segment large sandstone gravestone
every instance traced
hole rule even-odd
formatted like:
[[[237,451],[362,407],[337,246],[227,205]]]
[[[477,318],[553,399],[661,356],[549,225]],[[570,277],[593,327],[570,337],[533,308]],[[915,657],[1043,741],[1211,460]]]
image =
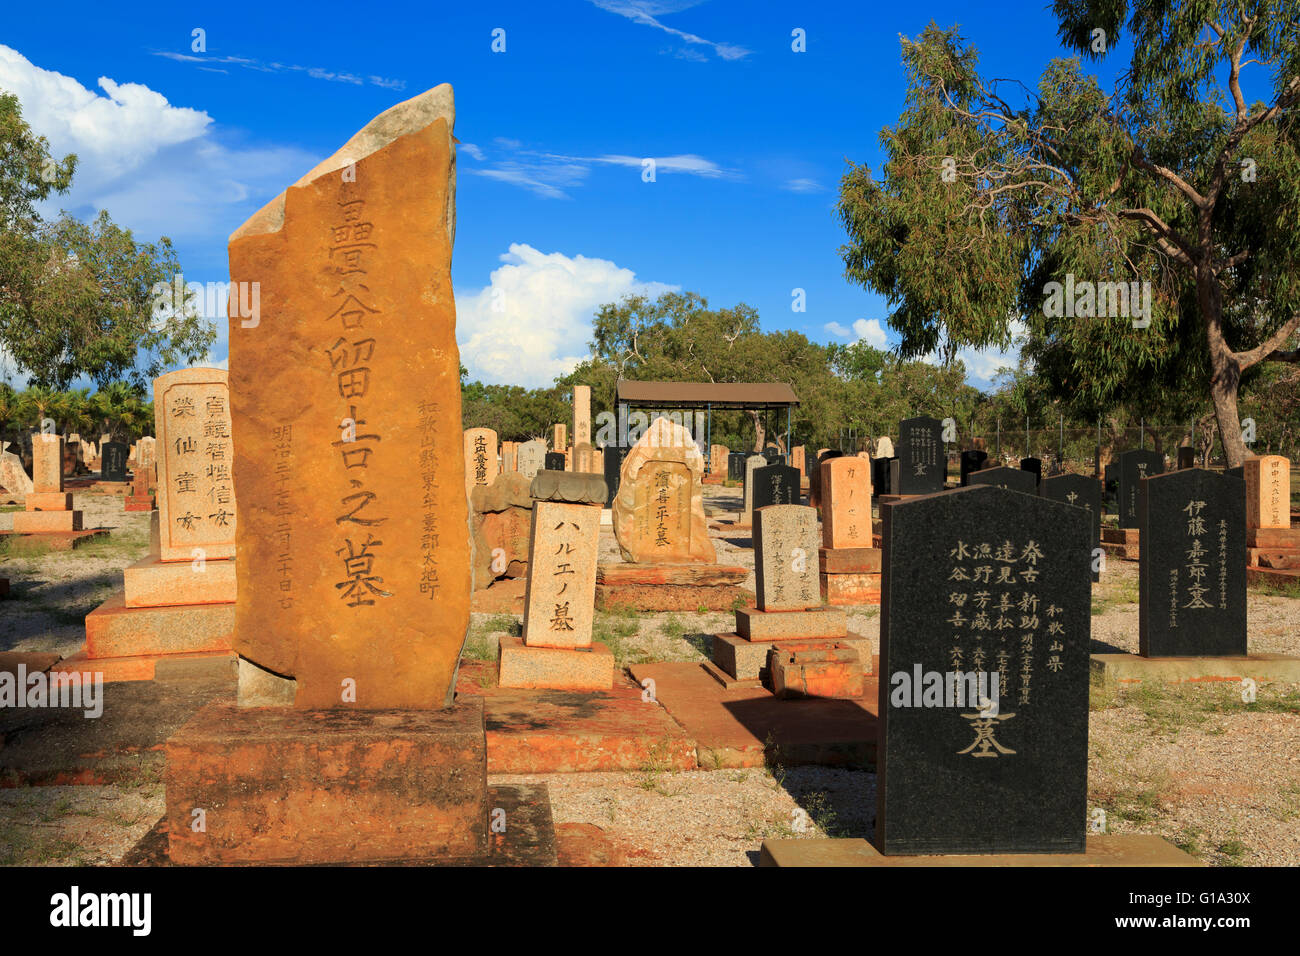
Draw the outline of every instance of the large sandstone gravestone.
[[[491,485],[500,472],[497,450],[497,434],[492,428],[474,428],[463,431],[463,440],[466,469],[466,492],[472,491],[475,486],[484,487]]]
[[[151,469],[155,464],[157,459],[156,438],[149,436],[145,436],[138,441],[136,446],[137,452],[135,465],[138,470]]]
[[[666,564],[716,561],[716,552],[708,535],[702,493],[703,458],[688,429],[659,416],[632,448],[623,463],[619,488],[612,507],[612,523],[623,559],[628,562]]]
[[[64,489],[64,477],[62,463],[64,441],[61,436],[54,434],[36,434],[32,436],[33,454],[33,492],[39,495],[61,493]]]
[[[573,435],[573,443],[575,447],[583,444],[592,445],[591,424],[591,386],[575,385],[573,389],[573,412],[574,416]]]
[[[1235,656],[1247,654],[1246,545],[1245,489],[1243,480],[1198,468],[1155,475],[1144,482],[1139,502],[1140,563],[1139,572],[1139,653],[1145,657],[1194,656]]]
[[[822,546],[831,549],[872,547],[872,528],[870,462],[855,456],[830,459],[822,463],[820,477],[820,503],[822,518]]]
[[[820,606],[821,600],[818,577],[817,551],[818,541],[816,509],[796,504],[782,504],[762,507],[754,511],[754,535],[757,559],[755,566],[757,607],[762,611],[801,610]]]
[[[976,486],[883,506],[884,571],[880,645],[878,779],[875,846],[884,854],[997,853],[1081,853],[1085,847],[1091,582],[1088,571],[1089,519],[1084,510],[991,487]]]
[[[1139,524],[1139,505],[1140,489],[1142,480],[1162,473],[1164,469],[1163,456],[1151,450],[1130,450],[1120,455],[1118,482],[1118,528],[1137,528]]]
[[[1093,581],[1099,580],[1099,564],[1096,559],[1100,544],[1102,501],[1102,484],[1096,478],[1075,474],[1064,474],[1057,476],[1050,476],[1042,481],[1040,488],[1043,497],[1082,508],[1089,513],[1090,525],[1092,534],[1090,554]]]
[[[230,239],[231,282],[260,282],[261,319],[230,318],[230,362],[239,512],[238,540],[239,590],[235,645],[241,656],[267,670],[296,680],[296,708],[420,709],[450,706],[469,619],[471,576],[458,357],[450,266],[455,220],[451,89],[444,84],[385,112],[241,227]],[[283,477],[271,469],[280,460],[291,466]],[[352,421],[355,435],[339,424]]]
[[[206,559],[234,558],[239,514],[235,496],[231,407],[227,370],[211,368],[190,368],[167,373],[154,381],[155,430],[164,450],[158,461],[157,507],[159,520],[159,558],[163,561],[190,560],[198,548]],[[297,477],[285,460],[273,457],[263,469],[263,479],[280,478],[278,490],[286,490]],[[279,574],[268,574],[262,584],[279,581]],[[262,587],[267,592],[278,593],[278,587]]]
[[[1266,455],[1245,461],[1243,469],[1247,500],[1246,525],[1248,529],[1290,529],[1290,462],[1286,457],[1278,455]]]
[[[516,471],[530,480],[544,467],[547,452],[545,440],[533,439],[518,446]]]
[[[502,577],[516,579],[526,576],[530,550],[533,501],[530,492],[530,480],[517,472],[504,472],[489,486],[473,486],[471,497],[473,547],[473,585],[476,590],[487,587],[496,579]]]
[[[22,460],[17,456],[9,452],[0,452],[0,486],[13,495],[26,495],[33,492],[33,482],[31,478],[23,467]]]
[[[917,495],[934,493],[943,490],[946,464],[942,439],[942,423],[930,417],[922,416],[900,422],[897,455],[899,462],[897,487],[891,487],[891,495]]]

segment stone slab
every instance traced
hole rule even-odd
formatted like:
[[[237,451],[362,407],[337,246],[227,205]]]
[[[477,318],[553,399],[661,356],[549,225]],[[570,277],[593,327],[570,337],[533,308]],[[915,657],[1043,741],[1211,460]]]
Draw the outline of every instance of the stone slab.
[[[622,674],[615,674],[612,686],[603,690],[514,689],[496,685],[496,663],[464,662],[458,677],[457,696],[476,695],[484,700],[489,774],[512,774],[630,771],[662,764],[677,771],[697,769],[695,743],[653,698],[653,688],[642,688]]]
[[[1247,567],[1247,582],[1248,586],[1256,587],[1266,585],[1296,592],[1296,596],[1300,597],[1300,570],[1279,570]]]
[[[90,658],[84,649],[58,663],[53,670],[60,673],[89,670],[96,674],[101,674],[105,683],[142,682],[168,679],[172,677],[192,677],[198,675],[208,678],[234,681],[237,656],[231,651],[185,652],[165,655],[149,654]]]
[[[487,849],[487,758],[482,699],[468,698],[445,710],[356,710],[241,709],[230,704],[208,704],[166,742],[166,813],[170,860],[176,864],[311,863],[360,863],[480,855]],[[206,807],[206,832],[191,830],[192,809]]]
[[[1168,682],[1253,679],[1259,682],[1272,681],[1300,683],[1300,657],[1277,654],[1250,654],[1243,656],[1192,657],[1144,657],[1134,654],[1091,654],[1091,670],[1107,678],[1122,682],[1156,680]]]
[[[879,605],[881,601],[881,573],[863,573],[831,574],[821,573],[819,577],[820,588],[823,601],[828,605],[841,606]]]
[[[91,529],[69,532],[54,532],[39,534],[21,534],[10,531],[0,531],[0,538],[4,538],[11,554],[15,554],[30,551],[63,551],[75,549],[97,538],[109,536],[109,529]]]
[[[613,655],[606,646],[598,642],[592,642],[588,649],[529,646],[520,638],[502,635],[499,642],[498,683],[503,688],[555,689],[564,690],[602,690],[612,687],[616,667]]]
[[[123,569],[124,591],[124,603],[127,608],[159,607],[177,605],[212,604],[234,604],[236,596],[236,564],[234,560],[178,561],[163,561],[153,555],[149,555]]]
[[[850,574],[879,573],[882,568],[882,550],[875,547],[847,548],[831,548],[821,547],[819,551],[819,571],[823,574]]]
[[[1146,834],[1097,834],[1087,836],[1085,852],[1077,854],[972,854],[885,856],[866,840],[859,838],[824,839],[769,839],[763,841],[759,866],[772,867],[1157,867],[1197,867],[1206,865],[1158,836]]]
[[[607,585],[597,584],[595,590],[595,607],[600,610],[629,609],[644,611],[694,611],[699,610],[728,611],[741,607],[753,607],[755,603],[754,593],[739,587],[723,586]]]
[[[49,492],[41,493],[33,492],[25,496],[24,503],[26,511],[30,512],[45,511],[71,511],[73,506],[73,494],[68,492]]]
[[[1277,528],[1247,528],[1246,546],[1267,549],[1271,548],[1292,549],[1300,548],[1300,528],[1281,529]]]
[[[506,823],[505,832],[489,833],[486,849],[482,853],[469,856],[445,856],[399,861],[395,865],[428,866],[555,867],[559,861],[558,839],[553,819],[548,789],[545,783],[488,786],[488,804],[491,809],[503,811]],[[136,867],[171,866],[166,818],[164,817],[118,862],[119,866]]]
[[[85,650],[90,658],[120,657],[233,650],[234,603],[198,604],[127,608],[124,591],[118,591],[85,618],[86,639]]]
[[[13,532],[17,534],[43,534],[72,532],[84,530],[82,526],[82,511],[34,511],[14,512],[13,517]]]
[[[866,678],[862,700],[803,699],[779,700],[763,687],[724,688],[702,665],[693,663],[649,663],[630,666],[634,680],[654,679],[658,701],[696,743],[699,766],[704,769],[759,767],[779,762],[782,766],[817,765],[874,769],[876,751],[875,676]]]
[[[864,691],[862,665],[857,648],[835,643],[824,647],[803,649],[789,648],[783,645],[774,645],[769,656],[769,669],[773,694],[779,698],[862,698]]]
[[[800,639],[794,640],[748,640],[736,634],[720,634],[712,636],[712,663],[733,680],[741,681],[764,680],[767,676],[769,652],[779,643],[782,649],[795,650],[816,649],[833,646],[837,644],[855,648],[859,656],[859,671],[870,666],[873,643],[870,638],[851,632],[831,639],[815,640]]]
[[[821,604],[812,556],[818,547],[817,509],[796,504],[780,504],[758,507],[757,502],[753,514],[756,547],[755,564],[756,595],[759,607],[764,610],[797,610]]]
[[[750,640],[790,639],[823,637],[830,638],[844,635],[847,630],[847,617],[845,611],[830,608],[767,612],[754,609],[745,609],[736,611],[737,631],[740,637]]]
[[[622,563],[624,564],[598,564],[596,580],[598,584],[617,585],[658,585],[699,587],[720,586],[738,586],[743,584],[749,573],[749,569],[739,566],[715,565],[663,565]]]

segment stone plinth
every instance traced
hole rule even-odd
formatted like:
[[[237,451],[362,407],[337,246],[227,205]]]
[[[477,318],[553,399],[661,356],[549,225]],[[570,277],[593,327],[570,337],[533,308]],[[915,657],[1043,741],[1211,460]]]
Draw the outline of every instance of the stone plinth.
[[[882,550],[874,547],[846,548],[823,548],[819,549],[819,581],[821,597],[826,604],[835,606],[878,605],[881,599],[881,582]]]
[[[613,685],[615,670],[615,659],[606,646],[594,641],[584,648],[560,648],[526,645],[522,639],[504,635],[499,638],[498,686],[508,688],[582,690],[609,690]]]
[[[883,855],[864,838],[816,839],[780,839],[763,841],[759,865],[765,867],[871,867],[875,868],[916,867],[996,868],[1003,867],[1197,867],[1205,864],[1156,835],[1138,834],[1101,834],[1086,836],[1086,850],[1081,853],[1028,853],[917,855]]]
[[[207,604],[182,604],[145,608],[128,608],[124,593],[119,591],[86,616],[86,655],[92,659],[207,652],[231,652],[235,612],[233,603]]]
[[[150,555],[123,569],[125,604],[126,608],[150,608],[166,606],[196,604],[234,604],[236,596],[236,569],[233,560],[162,561],[158,557]]]
[[[769,611],[746,609],[736,611],[737,633],[714,635],[711,660],[726,676],[738,681],[758,680],[776,695],[784,698],[803,697],[860,698],[865,690],[864,676],[872,672],[872,644],[870,639],[848,630],[845,611],[827,608],[811,608],[802,610]]]
[[[38,534],[63,533],[82,530],[82,511],[26,511],[13,514],[13,531],[18,534]]]
[[[166,743],[166,818],[171,862],[182,865],[375,863],[419,859],[475,857],[486,849],[488,816],[486,739],[481,698],[467,697],[450,709],[415,711],[387,710],[357,711],[260,708],[242,709],[230,704],[208,704]],[[204,830],[195,832],[193,810],[204,809]]]
[[[716,565],[664,565],[623,563],[598,565],[595,593],[595,607],[602,610],[621,608],[648,611],[734,610],[739,605],[753,605],[754,595],[742,587],[749,573],[744,567]]]
[[[771,672],[772,690],[776,697],[787,698],[819,697],[826,698],[859,698],[863,696],[864,686],[863,666],[857,648],[839,643],[830,646],[795,650],[772,648],[769,666]]]
[[[25,511],[72,511],[73,494],[63,492],[50,492],[40,493],[34,492],[27,495],[24,500]]]

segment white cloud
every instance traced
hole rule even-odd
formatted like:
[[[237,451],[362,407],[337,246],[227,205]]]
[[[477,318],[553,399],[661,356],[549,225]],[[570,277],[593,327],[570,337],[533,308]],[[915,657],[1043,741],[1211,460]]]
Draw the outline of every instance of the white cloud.
[[[859,319],[854,321],[851,329],[845,327],[837,322],[829,322],[824,325],[824,329],[832,334],[842,338],[851,338],[855,341],[863,340],[869,345],[877,349],[884,350],[888,348],[888,343],[886,333],[880,321],[876,319],[869,320]]]
[[[513,243],[501,259],[503,265],[491,273],[489,285],[479,291],[457,294],[457,328],[462,363],[469,369],[471,380],[539,388],[550,385],[555,377],[568,373],[588,355],[592,318],[597,307],[634,293],[654,297],[679,287],[638,280],[631,270],[604,259],[542,252],[524,243]]]
[[[470,143],[458,143],[457,148],[458,152],[462,151],[466,153],[474,159],[480,161],[484,161],[484,153],[476,144]]]
[[[823,187],[813,179],[807,178],[797,178],[786,181],[782,187],[783,189],[798,193],[809,193],[822,191]]]
[[[597,156],[572,156],[519,149],[519,142],[498,137],[494,142],[511,154],[506,158],[490,159],[488,153],[476,144],[459,144],[476,161],[489,162],[487,167],[465,167],[464,174],[489,178],[524,188],[543,198],[571,199],[568,189],[582,184],[596,165],[603,165],[642,169],[647,158],[654,159],[656,173],[683,173],[709,179],[740,179],[739,175],[704,157],[694,154],[677,154],[660,157],[644,157],[621,154],[604,154]]]
[[[230,55],[218,56],[205,54],[197,55],[165,51],[159,51],[152,54],[178,62],[194,64],[201,70],[224,73],[229,72],[205,64],[232,65],[265,73],[297,72],[304,73],[311,78],[360,86],[368,82],[376,86],[397,91],[405,89],[407,83],[403,80],[370,75],[364,78],[352,73],[331,71],[318,67],[307,67],[276,62],[268,63],[255,59]]]
[[[48,138],[53,156],[77,153],[78,165],[70,193],[53,196],[40,206],[43,215],[55,216],[60,208],[72,210],[84,218],[106,207],[116,222],[135,231],[139,240],[151,241],[160,235],[211,241],[215,232],[221,239],[250,214],[321,159],[296,148],[241,148],[225,144],[231,137],[217,138],[213,119],[204,111],[171,105],[165,97],[143,85],[99,78],[101,93],[87,89],[76,79],[36,66],[12,48],[0,45],[0,88],[18,95],[24,118],[35,132]]]
[[[670,3],[663,0],[589,0],[598,8],[624,17],[636,23],[652,27],[677,37],[692,45],[712,48],[715,54],[725,60],[742,59],[752,51],[736,45],[710,41],[699,36],[665,25],[657,17],[681,11],[697,5],[701,0],[676,0]]]
[[[967,382],[983,389],[989,387],[1000,368],[1016,368],[1019,362],[1021,347],[1028,328],[1021,320],[1013,319],[1010,324],[1010,330],[1013,338],[1010,347],[1005,350],[993,348],[980,350],[965,348],[958,350],[955,357],[964,363],[967,373]],[[936,365],[940,364],[940,357],[936,352],[922,358],[926,362]]]

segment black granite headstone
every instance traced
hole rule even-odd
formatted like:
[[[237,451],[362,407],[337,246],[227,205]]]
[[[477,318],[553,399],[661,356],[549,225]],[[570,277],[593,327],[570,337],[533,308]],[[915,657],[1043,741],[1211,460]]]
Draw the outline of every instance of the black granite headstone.
[[[815,466],[809,476],[809,497],[810,503],[815,502],[820,506],[820,494],[821,464],[829,460],[843,456],[843,452],[837,449],[828,449],[817,458]]]
[[[544,460],[544,468],[547,470],[554,470],[561,471],[565,470],[566,463],[565,456],[562,452],[546,452]]]
[[[1040,485],[1041,496],[1057,501],[1083,508],[1090,513],[1092,533],[1090,555],[1090,567],[1092,571],[1092,580],[1099,581],[1096,558],[1100,545],[1100,533],[1102,509],[1102,485],[1096,478],[1073,474],[1046,477]]]
[[[1139,501],[1140,552],[1139,557],[1139,654],[1149,657],[1184,656],[1238,656],[1247,654],[1246,551],[1246,497],[1244,480],[1201,469],[1189,469],[1155,476],[1144,481]]]
[[[745,475],[745,461],[748,456],[744,453],[738,452],[732,452],[728,454],[727,477],[730,480],[739,480],[743,482]]]
[[[1188,446],[1180,446],[1177,451],[1177,466],[1178,470],[1184,470],[1196,467],[1196,450]]]
[[[1004,466],[997,466],[972,473],[969,477],[969,485],[990,485],[1031,495],[1038,495],[1037,481],[1032,473],[1021,469]]]
[[[980,450],[968,450],[961,453],[960,460],[960,485],[964,487],[968,485],[968,478],[971,473],[979,470],[988,457],[987,452]]]
[[[1103,495],[1103,504],[1108,514],[1116,514],[1118,509],[1118,483],[1119,467],[1117,463],[1112,463],[1105,466],[1104,470]]]
[[[608,493],[606,507],[612,508],[621,480],[621,470],[623,462],[630,451],[632,446],[615,446],[609,445],[603,447],[603,457],[604,475]]]
[[[1042,474],[1042,460],[1036,457],[1027,457],[1021,459],[1019,465],[1020,469],[1032,473],[1035,477],[1035,483],[1036,489],[1041,490]]]
[[[889,458],[871,458],[873,496],[877,496],[884,494],[890,494],[891,464],[893,459]]]
[[[1142,479],[1163,473],[1164,467],[1163,456],[1151,450],[1132,450],[1122,453],[1119,460],[1119,483],[1117,505],[1120,528],[1138,528],[1138,515],[1140,484]]]
[[[110,441],[102,444],[100,448],[101,462],[101,481],[121,482],[127,481],[127,461],[129,453],[129,447],[126,443]]]
[[[777,458],[781,457],[778,446],[774,445],[766,445],[762,452],[763,456],[768,459],[769,463],[775,462]]]
[[[754,487],[752,508],[756,509],[776,504],[801,504],[800,476],[797,468],[781,464],[775,464],[755,469],[753,475]]]
[[[1238,466],[1233,468],[1227,468],[1224,473],[1225,475],[1238,478],[1244,480],[1244,466]]]
[[[902,421],[899,426],[899,440],[895,450],[898,462],[898,483],[891,483],[892,494],[914,495],[928,494],[943,490],[946,466],[942,436],[942,423],[935,419],[923,416]]]
[[[885,855],[985,853],[1080,853],[1084,850],[1087,783],[1091,586],[1089,572],[1089,518],[1083,510],[1046,499],[979,485],[883,506],[883,563],[878,714],[876,848]]]

